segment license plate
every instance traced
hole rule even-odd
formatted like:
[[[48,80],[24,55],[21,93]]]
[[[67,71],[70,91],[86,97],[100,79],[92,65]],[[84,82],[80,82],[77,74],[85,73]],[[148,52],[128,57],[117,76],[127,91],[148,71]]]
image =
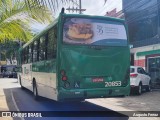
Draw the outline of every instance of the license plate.
[[[103,78],[92,78],[92,82],[103,82],[104,81]]]
[[[105,82],[105,87],[120,86],[121,86],[121,81],[114,81],[110,82]]]

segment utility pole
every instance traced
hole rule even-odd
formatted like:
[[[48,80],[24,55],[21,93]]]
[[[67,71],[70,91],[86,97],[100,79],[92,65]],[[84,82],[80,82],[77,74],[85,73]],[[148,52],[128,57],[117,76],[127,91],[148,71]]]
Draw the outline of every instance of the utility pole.
[[[77,7],[75,8],[76,7],[70,8],[70,7],[65,10],[74,11],[72,12],[77,11],[75,12],[79,11],[79,14],[83,14],[81,13],[87,9],[82,9],[82,7],[81,0],[79,0],[79,4],[76,5],[80,7],[78,9]]]
[[[82,11],[81,0],[79,0],[79,7],[80,11],[79,9],[79,14],[83,14],[82,13],[81,9]]]

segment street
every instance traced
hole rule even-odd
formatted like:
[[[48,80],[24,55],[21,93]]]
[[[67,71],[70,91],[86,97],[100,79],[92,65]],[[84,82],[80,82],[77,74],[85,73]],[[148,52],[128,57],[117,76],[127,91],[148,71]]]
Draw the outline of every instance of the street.
[[[0,120],[160,120],[160,0],[94,0],[5,0],[1,0],[0,5]]]
[[[33,98],[32,92],[29,91],[25,89],[23,91],[20,87],[18,81],[17,83],[17,79],[13,79],[3,78],[4,79],[0,79],[0,87],[1,91],[3,88],[4,93],[6,96],[7,105],[8,105],[10,111],[80,111],[78,112],[87,111],[115,111],[141,111],[146,110],[154,111],[152,110],[159,111],[160,109],[157,105],[158,105],[159,100],[160,96],[155,96],[158,98],[154,99],[152,97],[149,99],[144,99],[144,96],[147,96],[148,93],[150,97],[151,96],[151,94],[158,95],[160,91],[158,91],[147,93],[144,92],[141,96],[138,96],[134,95],[123,98],[109,98],[91,99],[87,100],[84,102],[79,102],[81,103],[75,102],[65,102],[67,103],[57,102],[44,98],[40,98],[40,100],[36,102]],[[50,119],[54,120],[64,120],[68,119],[73,120],[79,120],[83,119],[88,120],[116,120],[128,120],[142,119],[137,117],[136,118],[130,117],[102,117],[80,117],[82,118],[76,117],[67,117],[69,118],[63,117],[49,117],[47,118],[42,118],[40,119],[46,120]],[[151,118],[144,119],[148,120],[157,120],[160,118],[156,118],[151,117]],[[152,98],[153,99],[151,103],[152,104],[148,104],[151,99]],[[139,102],[140,100],[144,100],[143,104]],[[32,120],[30,119],[32,118],[25,118],[25,120]],[[16,120],[20,118],[14,118]],[[133,98],[135,102],[132,101]],[[36,119],[35,117],[31,119]],[[156,109],[153,108],[158,108]]]

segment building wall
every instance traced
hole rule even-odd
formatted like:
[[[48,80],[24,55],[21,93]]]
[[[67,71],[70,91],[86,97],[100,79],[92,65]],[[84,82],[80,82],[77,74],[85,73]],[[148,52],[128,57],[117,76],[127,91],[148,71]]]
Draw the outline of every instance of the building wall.
[[[151,57],[155,57],[158,56],[156,57],[160,56],[160,44],[155,44],[157,45],[141,46],[143,47],[133,48],[131,49],[131,53],[134,54],[134,65],[137,66],[141,66],[148,71],[148,69],[147,58]]]
[[[106,14],[104,16],[114,17],[124,19],[124,14],[122,10],[121,11],[117,11],[117,9],[115,7],[113,10],[106,12]]]
[[[125,15],[125,19],[127,24],[128,24],[129,35],[129,39],[130,43],[133,47],[131,50],[132,57],[134,53],[134,56],[131,61],[135,60],[134,61],[134,65],[137,66],[141,66],[150,74],[153,88],[160,88],[160,0],[123,0],[123,11]]]

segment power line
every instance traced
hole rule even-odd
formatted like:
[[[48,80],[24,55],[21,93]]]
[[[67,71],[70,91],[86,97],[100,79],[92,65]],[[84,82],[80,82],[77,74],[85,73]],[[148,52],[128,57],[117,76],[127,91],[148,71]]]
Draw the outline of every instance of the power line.
[[[154,10],[152,11],[156,10],[157,12],[158,8],[158,5],[160,5],[160,3],[157,4],[157,3],[153,5],[148,8],[144,9],[143,10],[136,13],[130,17],[131,19],[126,22],[130,23],[136,19],[139,18],[141,18],[141,15],[145,13],[144,12],[148,11],[146,10],[151,10],[149,11]],[[157,6],[157,11],[156,9]],[[128,12],[128,14],[129,14],[129,13]],[[133,17],[132,18],[132,16],[133,16]]]
[[[74,11],[78,12],[79,10],[79,14],[82,14],[83,11],[86,11],[86,9],[82,9],[82,7],[81,0],[79,0],[79,4],[76,5],[80,8],[75,7],[77,8],[74,7],[74,5],[72,8],[70,7],[65,10],[69,10],[69,13],[71,11],[75,12]]]

